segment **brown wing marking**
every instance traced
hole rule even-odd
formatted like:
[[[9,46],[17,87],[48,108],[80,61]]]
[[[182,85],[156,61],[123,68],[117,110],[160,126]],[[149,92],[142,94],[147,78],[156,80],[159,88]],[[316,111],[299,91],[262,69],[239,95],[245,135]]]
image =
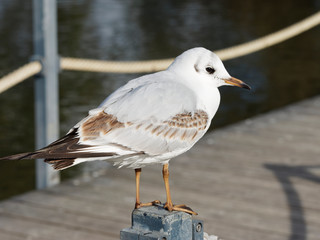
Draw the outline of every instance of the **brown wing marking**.
[[[199,110],[194,113],[186,113],[178,114],[171,118],[170,120],[164,122],[169,124],[169,126],[179,127],[184,128],[191,128],[198,127],[198,130],[206,129],[204,128],[207,126],[208,120],[208,116],[206,112],[201,110]]]
[[[161,131],[161,133],[163,132],[163,137],[171,139],[178,138],[182,140],[194,140],[199,133],[201,131],[205,130],[208,124],[208,116],[206,112],[201,110],[197,111],[193,113],[189,112],[182,113],[176,115],[169,120],[162,122],[170,127],[167,131]],[[158,128],[160,127],[157,127],[153,129],[152,133],[155,133]],[[160,132],[158,132],[157,135],[160,135]]]
[[[174,116],[170,119],[159,124],[147,122],[143,123],[143,122],[134,123],[130,122],[121,122],[114,116],[103,111],[93,116],[87,120],[82,124],[80,128],[81,138],[84,141],[90,140],[94,140],[98,138],[102,135],[107,134],[114,130],[121,128],[129,127],[133,127],[136,131],[141,130],[149,132],[153,135],[162,137],[170,140],[179,138],[184,141],[192,141],[197,137],[199,133],[206,129],[208,122],[208,116],[206,112],[201,110],[198,110],[193,113],[189,112],[185,112]]]
[[[110,114],[108,114],[102,111],[98,114],[94,116],[93,116],[83,123],[81,127],[81,137],[83,137],[83,141],[96,139],[96,138],[100,136],[101,133],[106,134],[115,129],[120,128],[124,128],[125,124],[119,121],[118,121],[116,117]],[[130,127],[132,124],[130,121],[128,124]]]

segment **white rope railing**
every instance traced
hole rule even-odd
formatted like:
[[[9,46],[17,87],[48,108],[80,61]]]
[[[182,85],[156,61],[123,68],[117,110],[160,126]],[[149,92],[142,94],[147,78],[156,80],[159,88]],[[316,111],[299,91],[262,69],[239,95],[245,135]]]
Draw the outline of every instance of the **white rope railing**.
[[[215,52],[222,60],[227,60],[242,56],[264,49],[294,37],[320,24],[320,11],[298,22],[283,29],[273,33],[249,42],[220,50]]]
[[[33,61],[4,76],[0,80],[0,93],[1,93],[30,77],[40,72],[42,68],[41,62],[37,61]]]
[[[61,68],[65,70],[90,71],[97,72],[127,73],[132,73],[151,72],[163,70],[167,68],[174,59],[169,59],[145,61],[132,61],[128,62],[120,61],[111,61],[95,60],[85,59],[65,58],[61,58]],[[281,30],[249,42],[235,46],[215,51],[215,52],[222,60],[226,60],[242,56],[269,47],[293,37],[316,26],[316,25],[320,24],[320,12],[319,12],[299,22]]]
[[[60,63],[61,69],[66,70],[85,71],[94,72],[117,73],[135,73],[150,72],[154,72],[162,70],[167,68],[174,59],[153,60],[141,61],[113,61],[97,60],[74,58],[70,58],[62,57]]]
[[[110,61],[86,59],[70,58],[62,57],[60,63],[62,70],[67,70],[99,72],[112,73],[132,73],[153,72],[162,70],[167,68],[174,59],[153,60],[145,61]],[[287,40],[320,24],[320,12],[317,12],[309,17],[281,30],[249,42],[216,51],[215,52],[222,60],[226,60],[246,55],[266,48]],[[0,79],[0,93],[41,71],[41,63],[36,61],[27,64],[13,72]]]

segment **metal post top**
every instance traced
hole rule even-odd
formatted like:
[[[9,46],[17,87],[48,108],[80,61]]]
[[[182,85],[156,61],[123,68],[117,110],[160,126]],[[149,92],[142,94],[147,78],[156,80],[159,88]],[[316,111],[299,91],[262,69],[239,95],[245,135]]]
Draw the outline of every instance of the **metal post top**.
[[[120,233],[120,239],[123,240],[203,240],[203,223],[201,220],[193,219],[191,215],[187,213],[174,211],[170,212],[162,207],[164,205],[160,205],[156,206],[144,207],[137,209],[132,212],[132,225],[130,228],[122,229]]]
[[[133,210],[133,215],[145,215],[143,216],[149,215],[147,216],[155,215],[160,216],[165,218],[169,217],[169,218],[173,216],[178,216],[176,215],[186,218],[192,218],[192,215],[189,214],[184,212],[174,211],[169,211],[164,208],[164,204],[159,204],[155,205],[147,207],[143,207],[136,209]]]

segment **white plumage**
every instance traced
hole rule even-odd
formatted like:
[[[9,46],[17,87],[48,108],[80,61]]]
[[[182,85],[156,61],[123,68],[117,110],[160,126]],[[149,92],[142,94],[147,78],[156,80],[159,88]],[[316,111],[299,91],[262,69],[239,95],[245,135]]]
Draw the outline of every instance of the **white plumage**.
[[[79,143],[94,146],[81,150],[85,151],[114,152],[118,155],[115,160],[118,167],[127,166],[133,168],[139,168],[151,163],[160,163],[167,162],[172,158],[188,150],[202,137],[209,127],[211,120],[218,108],[220,101],[220,95],[217,87],[222,84],[220,78],[230,78],[218,57],[213,53],[201,48],[195,48],[180,55],[167,70],[153,74],[148,75],[132,80],[109,96],[97,109],[90,111],[90,115],[75,126],[78,130],[80,139]],[[105,134],[101,130],[98,136],[87,141],[86,134],[82,127],[89,120],[102,112],[114,116],[119,122],[124,123],[124,127],[118,127]],[[201,129],[197,126],[187,127],[183,126],[169,126],[168,122],[178,115],[191,113],[189,121],[193,121],[194,114],[201,110],[206,116],[201,116],[204,122]],[[205,70],[205,66],[215,66],[216,70],[215,79]],[[75,163],[84,161],[84,159],[77,159]],[[132,155],[138,152],[143,152],[144,154]],[[176,131],[175,136],[170,135]],[[167,131],[170,132],[164,136]],[[152,132],[156,127],[156,131]]]
[[[89,115],[73,127],[66,136],[45,148],[32,153],[13,155],[10,159],[35,158],[45,158],[47,162],[52,164],[55,169],[63,169],[85,161],[102,160],[114,160],[115,164],[120,167],[125,166],[133,168],[139,168],[152,163],[166,163],[172,158],[190,149],[206,132],[219,106],[220,98],[218,87],[224,85],[235,85],[240,87],[249,88],[246,84],[230,76],[224,67],[219,57],[209,50],[202,48],[193,48],[183,53],[177,57],[167,70],[143,76],[132,80],[117,90],[104,100],[98,108],[89,111]]]
[[[170,211],[174,210],[197,214],[184,205],[173,205],[171,199],[169,188],[168,164],[169,160],[189,150],[206,132],[219,106],[220,98],[218,87],[224,85],[233,85],[244,88],[250,89],[250,87],[238,79],[231,77],[225,69],[220,59],[212,52],[203,48],[194,48],[183,53],[174,60],[167,70],[148,75],[132,80],[105,99],[99,107],[90,111],[88,116],[73,127],[65,136],[46,147],[37,151],[9,156],[1,159],[28,159],[43,158],[57,170],[61,170],[85,161],[102,160],[111,160],[119,167],[127,166],[136,170],[136,207],[147,206],[160,202],[156,201],[142,205],[139,195],[140,168],[149,164],[163,163],[163,174],[167,195],[167,202],[164,207]]]

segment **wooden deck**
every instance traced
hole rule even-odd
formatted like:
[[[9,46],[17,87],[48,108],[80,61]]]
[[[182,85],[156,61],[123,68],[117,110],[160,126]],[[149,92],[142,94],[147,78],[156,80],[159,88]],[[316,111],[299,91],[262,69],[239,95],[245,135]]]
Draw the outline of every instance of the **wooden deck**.
[[[320,240],[320,96],[219,130],[207,135],[189,152],[171,162],[171,187],[174,203],[186,203],[199,213],[199,218],[205,221],[205,232],[216,235],[225,240],[307,240]],[[119,239],[119,230],[130,225],[130,217],[134,202],[134,174],[132,170],[110,168],[102,171],[102,175],[72,180],[50,189],[42,191],[35,191],[0,202],[0,240],[11,240],[32,239],[37,240],[75,239],[80,240]],[[142,202],[156,199],[165,200],[165,194],[161,174],[161,166],[143,168],[141,183]]]

